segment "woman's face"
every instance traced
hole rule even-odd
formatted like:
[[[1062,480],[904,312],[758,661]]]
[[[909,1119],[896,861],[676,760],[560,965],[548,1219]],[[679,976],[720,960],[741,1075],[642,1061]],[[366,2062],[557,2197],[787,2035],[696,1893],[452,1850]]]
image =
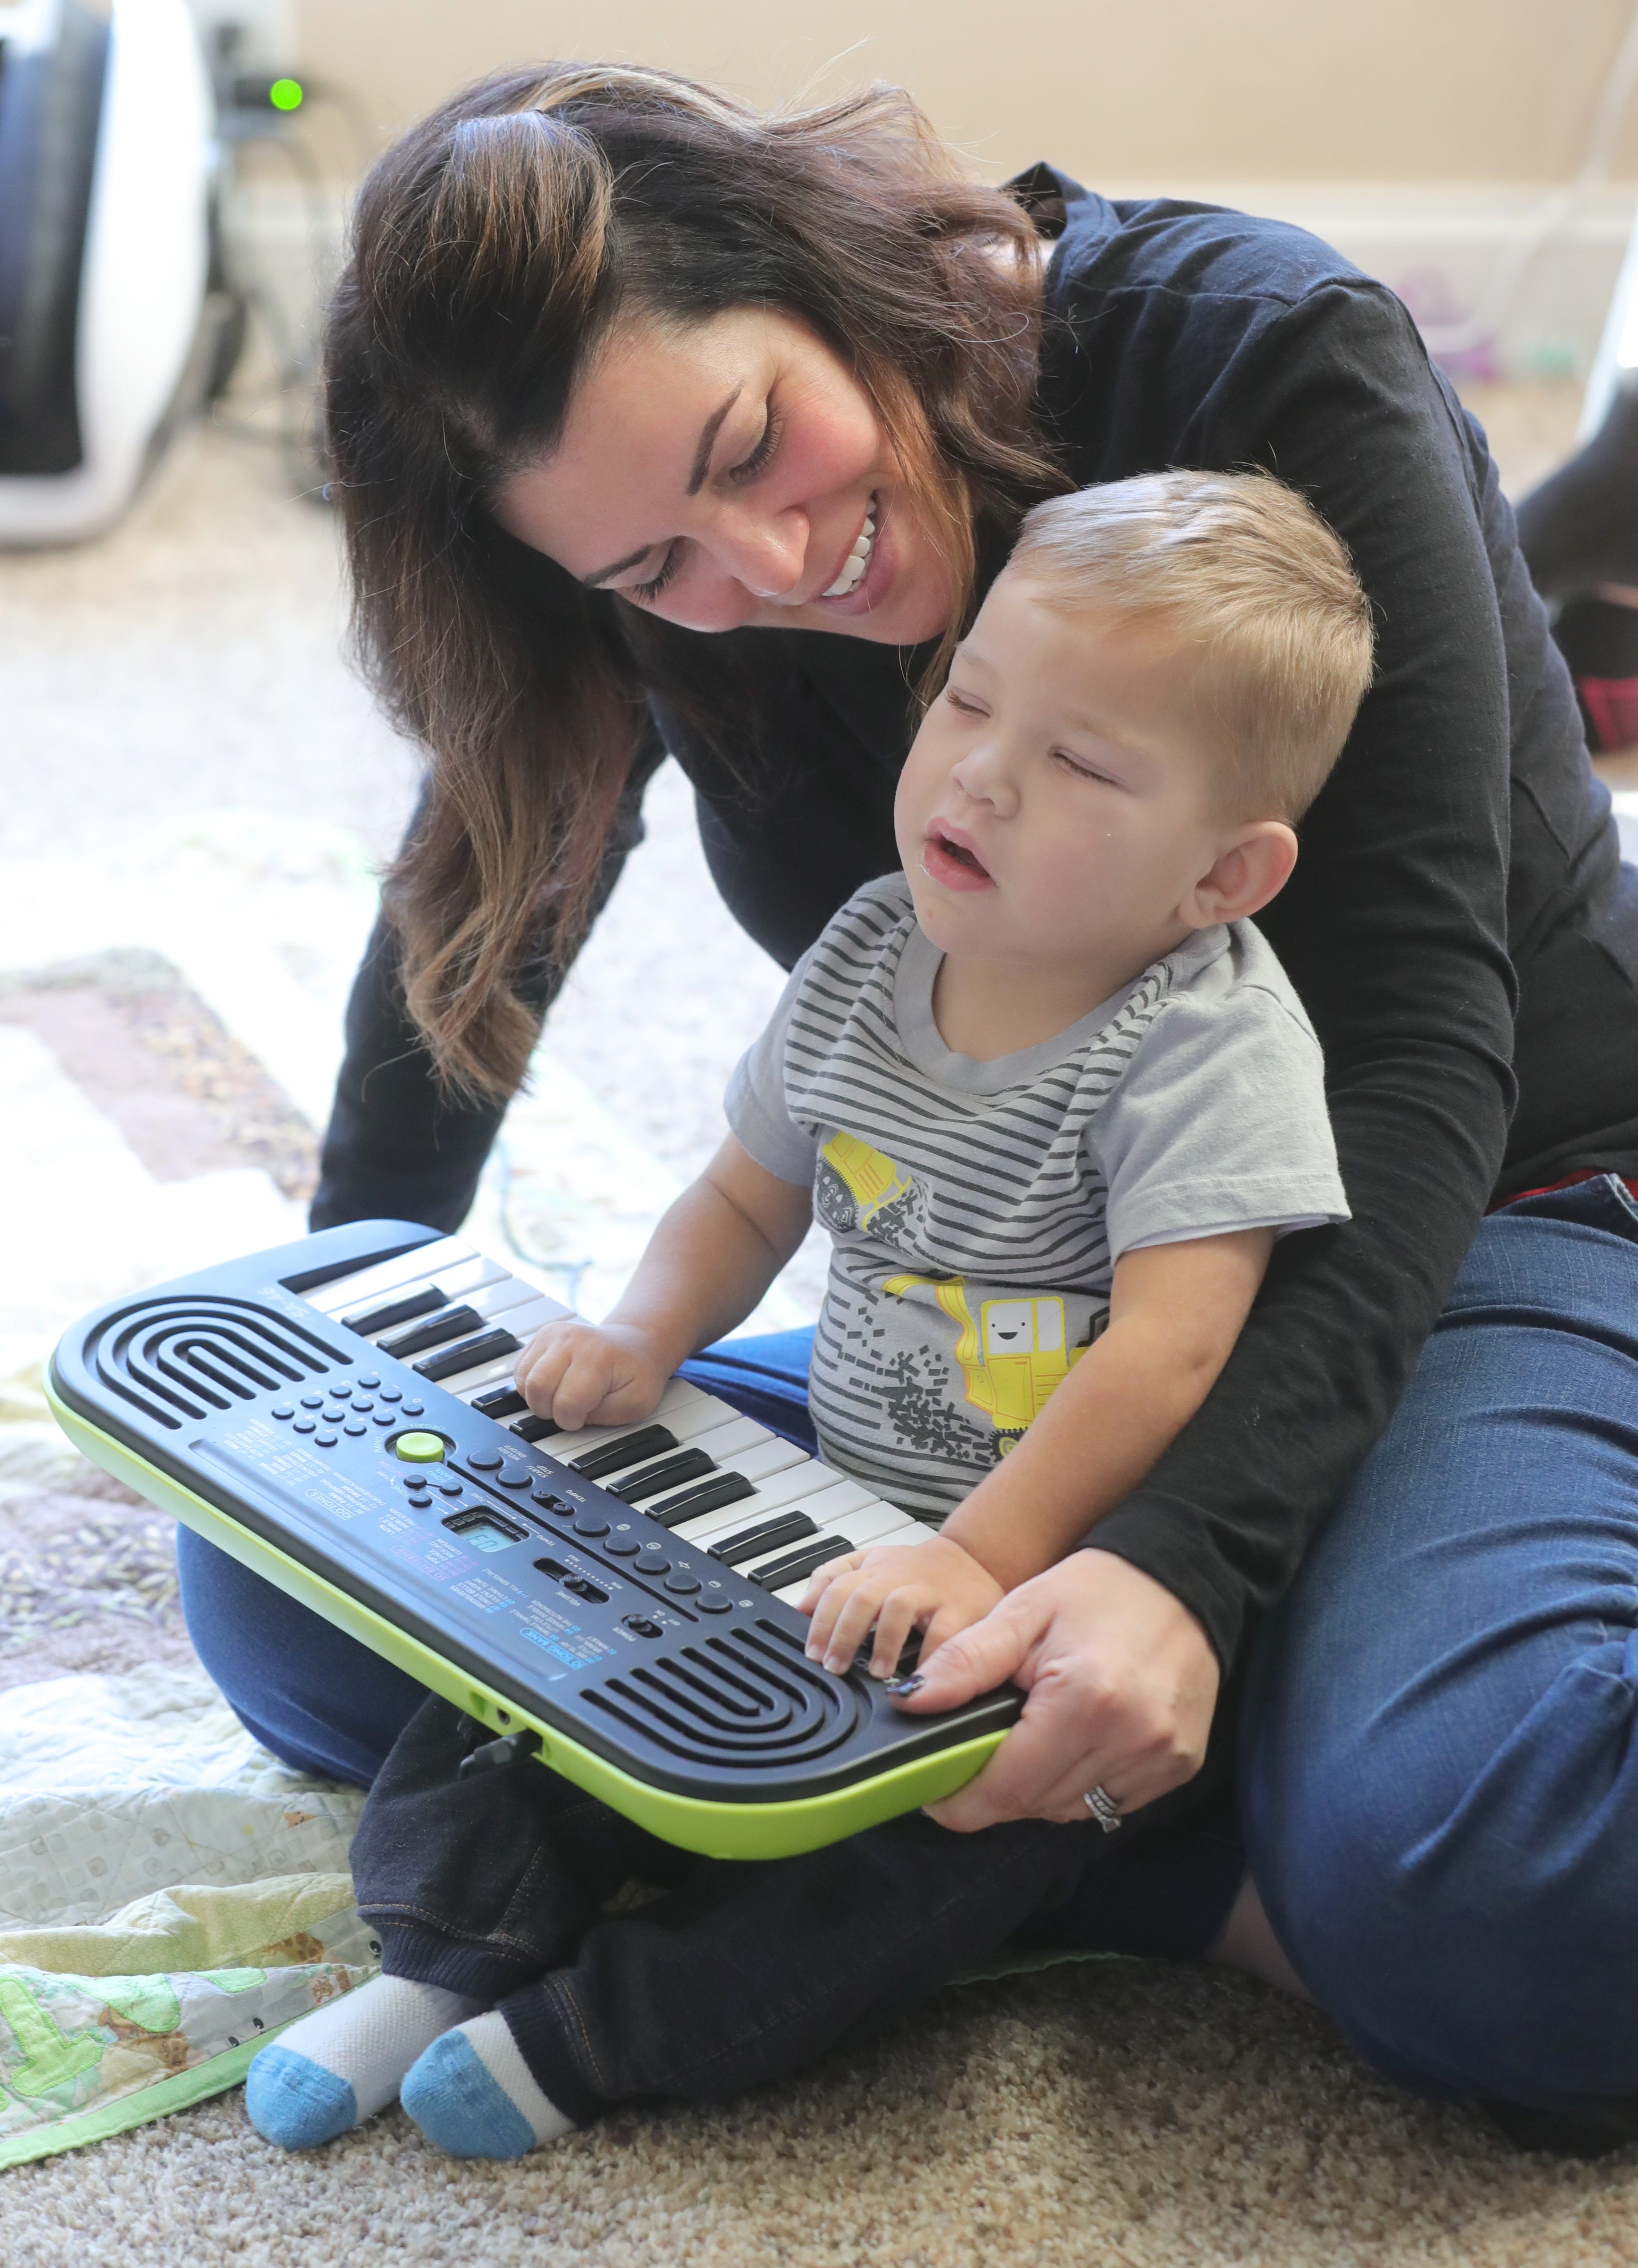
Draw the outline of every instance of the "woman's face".
[[[616,331],[575,389],[558,446],[503,482],[495,505],[502,527],[574,574],[678,625],[706,632],[753,627],[819,630],[906,645],[941,633],[951,607],[951,575],[908,495],[871,400],[848,367],[798,319],[748,306],[681,328],[644,318]]]

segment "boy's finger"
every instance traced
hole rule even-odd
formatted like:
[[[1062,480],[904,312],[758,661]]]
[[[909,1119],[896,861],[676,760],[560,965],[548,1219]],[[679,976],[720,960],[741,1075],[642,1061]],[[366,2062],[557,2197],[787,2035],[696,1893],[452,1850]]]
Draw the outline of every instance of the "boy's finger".
[[[839,1615],[825,1650],[825,1666],[834,1673],[847,1668],[865,1640],[877,1616],[880,1602],[877,1588],[863,1575],[856,1579]]]
[[[893,1675],[917,1619],[915,1602],[907,1592],[900,1588],[889,1595],[878,1613],[870,1668],[872,1675],[884,1679]]]

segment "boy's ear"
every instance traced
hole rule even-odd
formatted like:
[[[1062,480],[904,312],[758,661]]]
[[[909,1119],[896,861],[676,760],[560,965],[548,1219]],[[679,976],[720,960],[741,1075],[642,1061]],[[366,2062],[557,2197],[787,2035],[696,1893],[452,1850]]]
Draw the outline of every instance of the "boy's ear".
[[[1195,887],[1186,911],[1199,927],[1251,917],[1274,898],[1289,879],[1296,861],[1298,847],[1295,830],[1281,821],[1252,821],[1238,830]]]

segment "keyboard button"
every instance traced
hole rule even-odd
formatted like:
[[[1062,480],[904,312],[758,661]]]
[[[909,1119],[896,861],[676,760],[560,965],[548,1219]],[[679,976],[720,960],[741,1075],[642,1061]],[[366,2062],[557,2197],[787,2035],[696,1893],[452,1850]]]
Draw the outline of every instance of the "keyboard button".
[[[694,1602],[701,1611],[713,1616],[725,1614],[731,1610],[732,1600],[713,1586],[704,1590]]]
[[[710,1547],[711,1556],[736,1567],[813,1537],[818,1532],[814,1521],[802,1513],[782,1513],[720,1540]]]
[[[287,1420],[292,1418],[294,1414],[293,1405],[283,1403],[273,1407],[270,1413],[275,1419]]]
[[[347,1435],[354,1438],[364,1435],[369,1429],[362,1420],[352,1418],[344,1425],[343,1430]]]
[[[461,1342],[414,1363],[414,1370],[431,1382],[438,1382],[483,1364],[521,1351],[520,1342],[505,1329],[496,1329]]]
[[[512,1385],[485,1390],[472,1397],[471,1406],[481,1413],[498,1421],[525,1413],[528,1406],[525,1398]]]
[[[419,1416],[424,1413],[425,1406],[423,1403],[418,1400],[407,1400],[401,1403],[402,1415],[410,1416]]]
[[[388,1410],[374,1412],[372,1422],[376,1426],[385,1428],[389,1427],[398,1422],[397,1412]]]
[[[440,1307],[439,1311],[380,1341],[380,1351],[399,1359],[406,1359],[481,1329],[486,1319],[471,1305]]]
[[[485,1472],[499,1471],[503,1461],[500,1453],[486,1451],[472,1455],[468,1461],[474,1469]]]
[[[776,1590],[806,1581],[812,1572],[829,1559],[843,1555],[855,1548],[846,1537],[820,1537],[777,1559],[749,1571],[756,1580],[767,1588]]]
[[[301,1406],[305,1410],[316,1411],[321,1409],[325,1398],[321,1395],[303,1395],[301,1399]]]
[[[581,1453],[571,1460],[577,1470],[586,1479],[597,1480],[679,1447],[676,1437],[664,1425],[650,1424],[621,1435],[596,1449]]]
[[[650,1546],[640,1550],[633,1564],[636,1572],[651,1575],[664,1575],[669,1572],[672,1565],[670,1558],[658,1549]]]
[[[701,1587],[699,1579],[684,1572],[671,1572],[665,1577],[665,1587],[668,1592],[679,1596],[689,1596],[699,1591]],[[637,1564],[640,1567],[642,1564],[640,1559]]]
[[[643,1547],[639,1538],[627,1535],[613,1535],[602,1548],[610,1556],[620,1557],[634,1557]]]
[[[435,1284],[417,1292],[342,1317],[344,1328],[365,1336],[386,1332],[434,1312],[446,1305],[448,1295]]]
[[[379,1387],[381,1381],[378,1376],[373,1373],[361,1375],[357,1382],[360,1388],[372,1392]]]
[[[609,1493],[631,1505],[679,1486],[682,1483],[712,1474],[715,1469],[709,1458],[698,1449],[689,1448],[642,1468],[609,1490]]]
[[[333,1431],[320,1431],[315,1436],[316,1446],[329,1447],[337,1445],[338,1437]]]
[[[531,1486],[535,1476],[526,1467],[502,1472],[499,1482],[503,1487],[514,1490],[523,1490]]]
[[[572,1521],[573,1533],[587,1539],[606,1536],[610,1531],[610,1522],[603,1515],[591,1512],[579,1513]]]
[[[684,1521],[700,1519],[709,1513],[738,1504],[756,1494],[754,1484],[738,1473],[725,1473],[645,1506],[647,1516],[671,1529]]]
[[[402,1401],[402,1390],[395,1387],[389,1386],[380,1388],[379,1399],[384,1403],[395,1403]]]
[[[316,1421],[310,1417],[296,1419],[293,1429],[296,1432],[305,1434],[312,1434],[316,1429]]]

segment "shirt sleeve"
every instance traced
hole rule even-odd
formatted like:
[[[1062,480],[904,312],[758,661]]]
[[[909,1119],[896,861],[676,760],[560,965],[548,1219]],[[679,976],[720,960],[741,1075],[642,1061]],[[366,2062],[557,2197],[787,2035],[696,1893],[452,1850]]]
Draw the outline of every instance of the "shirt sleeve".
[[[1303,490],[1348,543],[1378,625],[1376,678],[1334,772],[1304,821],[1296,873],[1258,922],[1295,988],[1324,1050],[1332,1123],[1352,1219],[1334,1229],[1280,1243],[1244,1329],[1208,1399],[1146,1478],[1086,1539],[1147,1571],[1194,1612],[1225,1664],[1235,1659],[1252,1616],[1283,1590],[1314,1531],[1386,1425],[1480,1221],[1502,1166],[1510,1107],[1515,983],[1508,948],[1509,688],[1497,582],[1522,574],[1505,512],[1493,532],[1481,516],[1482,468],[1405,312],[1384,290],[1361,282],[1324,286],[1286,311],[1219,374],[1218,409],[1195,461],[1265,465]]]
[[[1259,1227],[1286,1233],[1349,1218],[1326,1102],[1323,1060],[1318,1042],[1289,1009],[1262,985],[1250,983],[1217,1002],[1183,996],[1167,1003],[1121,1081],[1091,1123],[1089,1146],[1106,1183],[1111,1257],[1143,1247]]]
[[[737,1064],[725,1093],[724,1106],[730,1129],[751,1157],[776,1178],[804,1187],[812,1182],[818,1143],[792,1120],[786,1104],[784,1073],[785,1048],[790,1020],[812,955],[810,949],[793,971],[766,1027]]]

